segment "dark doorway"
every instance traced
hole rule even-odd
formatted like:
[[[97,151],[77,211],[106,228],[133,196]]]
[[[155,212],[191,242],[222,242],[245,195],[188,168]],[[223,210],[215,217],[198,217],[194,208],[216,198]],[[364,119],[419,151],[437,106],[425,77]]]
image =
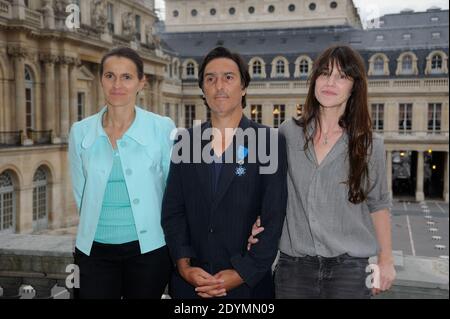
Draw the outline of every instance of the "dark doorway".
[[[410,151],[394,151],[392,154],[392,185],[393,195],[399,197],[415,197],[415,192],[417,164],[417,153]]]
[[[445,152],[434,152],[430,150],[424,154],[424,194],[426,198],[439,199],[443,199],[444,175]]]

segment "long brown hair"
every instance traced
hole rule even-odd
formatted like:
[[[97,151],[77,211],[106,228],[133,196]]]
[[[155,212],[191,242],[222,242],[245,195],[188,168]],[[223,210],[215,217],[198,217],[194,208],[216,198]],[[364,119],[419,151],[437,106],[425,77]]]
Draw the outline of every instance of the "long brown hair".
[[[341,72],[354,80],[352,91],[347,103],[343,114],[339,120],[339,126],[343,128],[348,135],[349,141],[348,147],[349,167],[348,180],[344,181],[349,185],[348,196],[348,200],[355,204],[363,202],[367,198],[368,188],[368,159],[369,155],[372,150],[372,124],[368,107],[367,84],[367,80],[365,68],[363,60],[359,54],[348,46],[342,45],[327,48],[315,61],[311,75],[309,79],[309,88],[307,96],[302,112],[301,118],[295,121],[298,125],[302,126],[306,141],[304,147],[305,151],[308,147],[308,145],[313,139],[316,131],[312,132],[308,128],[311,124],[320,129],[320,104],[315,95],[315,87],[317,78],[325,71],[332,72],[329,68],[335,66],[339,67]]]

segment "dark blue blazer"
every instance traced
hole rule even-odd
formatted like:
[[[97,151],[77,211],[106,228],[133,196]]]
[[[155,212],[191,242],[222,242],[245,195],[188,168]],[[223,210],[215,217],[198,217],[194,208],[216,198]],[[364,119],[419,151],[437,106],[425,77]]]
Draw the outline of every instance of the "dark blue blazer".
[[[202,161],[198,163],[171,163],[167,184],[162,206],[162,224],[167,244],[174,262],[180,258],[189,257],[192,265],[200,267],[211,274],[227,269],[235,269],[246,283],[228,292],[227,297],[236,298],[270,297],[260,289],[272,289],[271,266],[276,256],[286,211],[287,191],[287,171],[286,148],[284,137],[275,130],[256,123],[243,116],[238,127],[244,129],[251,128],[255,130],[256,145],[263,141],[269,156],[270,138],[278,140],[278,148],[272,158],[278,161],[278,168],[274,174],[260,174],[260,167],[270,165],[257,156],[257,163],[249,163],[250,156],[246,156],[242,165],[246,174],[238,175],[239,160],[236,155],[238,147],[235,136],[233,143],[234,154],[233,163],[223,163],[216,192],[212,195],[212,172],[211,165]],[[196,294],[193,288],[175,272],[171,285],[172,298],[195,298]],[[191,162],[194,154],[193,137],[193,129],[188,129],[189,134],[178,140],[174,147],[173,156],[188,151]],[[265,229],[258,237],[259,242],[247,251],[247,240],[257,216],[261,216],[261,222]],[[201,132],[212,125],[207,122],[201,125]],[[205,148],[210,141],[201,142],[201,149]],[[248,137],[244,142],[244,147],[250,146]],[[183,144],[185,148],[180,147],[183,141],[189,143]]]

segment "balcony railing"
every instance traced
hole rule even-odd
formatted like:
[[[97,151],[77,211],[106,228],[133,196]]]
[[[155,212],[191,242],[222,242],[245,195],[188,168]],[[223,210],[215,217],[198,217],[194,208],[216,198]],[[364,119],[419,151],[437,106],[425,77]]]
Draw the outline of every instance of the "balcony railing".
[[[42,130],[42,131],[27,129],[27,134],[28,138],[32,140],[34,145],[35,144],[41,145],[46,144],[51,144],[52,130]]]
[[[413,137],[421,138],[419,137],[426,138],[448,139],[449,135],[449,131],[433,131],[429,130],[425,131],[407,130],[374,130],[374,132],[383,135],[387,137],[408,137],[415,138]]]
[[[16,146],[20,146],[21,144],[21,140],[22,132],[24,131],[0,131],[0,147]]]

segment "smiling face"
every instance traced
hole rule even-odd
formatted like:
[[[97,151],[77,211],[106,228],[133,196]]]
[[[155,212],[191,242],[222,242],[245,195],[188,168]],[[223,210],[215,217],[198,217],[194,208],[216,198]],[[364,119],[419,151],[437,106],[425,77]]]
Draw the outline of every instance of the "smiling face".
[[[203,92],[207,102],[213,113],[225,115],[238,111],[242,111],[242,97],[246,94],[246,90],[242,86],[238,65],[232,60],[227,58],[217,58],[212,60],[206,65],[203,80]]]
[[[145,77],[139,80],[137,68],[133,61],[127,58],[114,56],[111,56],[104,61],[103,70],[101,81],[102,86],[107,105],[114,107],[133,107],[136,103],[136,94],[144,87],[145,81]]]
[[[352,78],[344,74],[341,70],[340,66],[335,63],[334,66],[330,63],[326,69],[322,70],[321,74],[317,78],[315,82],[315,96],[321,106],[326,108],[341,107],[341,105],[344,109],[347,102],[351,95],[354,82]]]

